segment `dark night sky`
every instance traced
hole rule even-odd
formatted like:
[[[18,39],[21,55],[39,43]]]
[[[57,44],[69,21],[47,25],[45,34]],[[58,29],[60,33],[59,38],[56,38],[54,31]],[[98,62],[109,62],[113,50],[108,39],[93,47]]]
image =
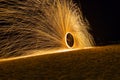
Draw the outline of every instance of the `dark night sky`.
[[[120,7],[117,1],[115,0],[75,0],[78,4],[79,5],[81,4],[82,11],[84,15],[88,20],[90,24],[91,29],[92,27],[91,33],[93,36],[95,40],[97,46],[98,45],[103,45],[116,44],[120,43],[120,34],[119,23],[120,25],[119,18],[119,14],[120,16],[119,11],[120,10],[119,7]]]

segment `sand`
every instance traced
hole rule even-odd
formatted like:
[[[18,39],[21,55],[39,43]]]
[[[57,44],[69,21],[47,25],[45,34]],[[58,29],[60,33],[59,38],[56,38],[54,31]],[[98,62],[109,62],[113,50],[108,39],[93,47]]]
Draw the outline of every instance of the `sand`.
[[[88,49],[79,50],[67,52],[65,52],[54,54],[42,55],[31,57],[18,59],[14,60],[4,61],[0,61],[0,80],[120,80],[120,45],[109,45],[111,46],[106,46],[96,47]]]

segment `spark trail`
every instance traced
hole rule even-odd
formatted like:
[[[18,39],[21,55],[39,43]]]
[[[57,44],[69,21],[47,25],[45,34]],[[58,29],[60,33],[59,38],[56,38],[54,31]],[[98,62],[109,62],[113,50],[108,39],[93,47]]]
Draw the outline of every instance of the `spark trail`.
[[[3,58],[10,57],[14,57],[24,55],[37,54],[39,54],[35,52],[38,51],[39,53],[40,54],[49,53],[52,51],[54,52],[67,49],[71,50],[74,49],[78,48],[82,49],[86,47],[90,47],[95,44],[93,44],[93,39],[91,35],[89,34],[88,29],[89,29],[88,24],[84,18],[83,20],[82,13],[78,7],[74,4],[72,0],[0,0],[0,57]]]

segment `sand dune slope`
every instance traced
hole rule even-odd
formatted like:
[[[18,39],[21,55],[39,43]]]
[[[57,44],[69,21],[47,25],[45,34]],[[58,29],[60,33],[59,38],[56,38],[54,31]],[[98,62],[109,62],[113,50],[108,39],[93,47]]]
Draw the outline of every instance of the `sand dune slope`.
[[[95,48],[80,50],[72,51],[68,52],[64,52],[56,54],[51,54],[47,55],[37,56],[20,59],[8,61],[1,61],[0,64],[0,80],[120,80],[120,45],[114,45],[110,46],[96,47]]]

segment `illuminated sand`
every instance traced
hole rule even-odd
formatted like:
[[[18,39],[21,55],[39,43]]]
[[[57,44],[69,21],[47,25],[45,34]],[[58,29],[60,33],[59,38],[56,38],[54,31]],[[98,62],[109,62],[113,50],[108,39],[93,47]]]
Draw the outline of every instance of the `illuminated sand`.
[[[0,80],[120,80],[120,45],[110,45],[112,46],[107,46],[90,48],[86,49],[70,51],[62,52],[57,53],[33,56],[19,59],[3,61],[0,61]]]

